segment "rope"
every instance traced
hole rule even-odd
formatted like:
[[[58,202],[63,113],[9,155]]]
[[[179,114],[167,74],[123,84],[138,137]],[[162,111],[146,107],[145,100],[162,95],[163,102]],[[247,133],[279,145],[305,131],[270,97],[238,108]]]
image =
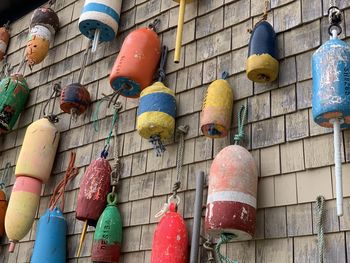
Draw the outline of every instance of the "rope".
[[[0,186],[1,189],[4,189],[5,188],[5,184],[4,179],[8,178],[8,176],[10,173],[11,163],[9,162],[7,162],[4,169],[1,179]]]
[[[244,130],[244,125],[246,118],[247,113],[246,106],[244,105],[242,105],[238,114],[238,123],[237,134],[235,134],[233,140],[235,145],[239,144],[244,138],[245,135]]]
[[[112,193],[113,194],[115,194],[115,189],[118,185],[120,179],[122,168],[122,166],[120,158],[119,146],[119,142],[117,134],[118,126],[116,121],[114,128],[114,163],[112,167],[111,179]],[[119,112],[121,108],[116,105],[115,106],[115,112]]]
[[[226,80],[228,78],[229,74],[227,71],[223,71],[221,74],[221,79]]]
[[[265,0],[265,10],[260,21],[258,22],[262,21],[266,21],[268,16],[269,1],[270,0]]]
[[[331,0],[330,3],[328,11],[328,17],[329,23],[328,32],[332,37],[332,30],[335,29],[337,30],[337,35],[340,35],[342,32],[341,24],[342,20],[342,15],[340,10],[336,4],[336,2],[335,0]]]
[[[224,234],[224,233],[220,235],[220,239],[216,246],[215,247],[215,251],[220,261],[220,263],[237,263],[239,262],[235,260],[231,260],[225,256],[221,254],[220,249],[221,245],[225,244],[233,240],[236,236],[233,234]]]
[[[154,31],[156,32],[157,27],[160,23],[160,19],[155,19],[151,24],[150,23],[148,27]]]
[[[177,131],[179,135],[179,143],[177,151],[177,155],[176,174],[176,182],[174,183],[173,190],[173,197],[175,197],[177,196],[177,192],[180,188],[181,187],[181,183],[180,179],[182,171],[183,164],[184,146],[184,138],[188,131],[189,127],[187,126],[179,126],[177,130]]]
[[[55,188],[52,196],[49,203],[49,207],[51,211],[55,208],[61,197],[62,199],[60,208],[62,212],[64,211],[65,197],[64,199],[65,192],[65,188],[69,181],[76,177],[78,173],[78,168],[74,167],[76,157],[76,153],[71,151],[70,155],[70,159],[69,164],[64,177],[63,180],[58,183],[58,184]]]
[[[162,48],[160,63],[157,75],[158,75],[158,80],[159,82],[163,82],[166,76],[165,69],[166,63],[167,61],[168,47],[164,45]]]
[[[324,207],[325,199],[323,196],[318,196],[316,199],[316,220],[317,230],[318,238],[317,236],[318,242],[318,261],[319,263],[323,263],[324,261],[324,235],[324,215],[325,211]]]
[[[53,86],[53,91],[50,97],[45,104],[43,109],[43,113],[44,117],[48,119],[49,121],[53,123],[57,123],[59,120],[56,114],[54,114],[54,110],[56,101],[56,97],[60,96],[61,88],[60,83],[55,83]],[[52,99],[53,101],[53,103],[49,114],[46,114],[46,111],[49,104]]]
[[[83,55],[83,58],[80,71],[79,74],[78,83],[82,84],[81,83],[83,82],[81,82],[83,77],[86,66],[87,59],[88,57],[91,44],[91,40],[89,40],[86,47],[85,51]]]

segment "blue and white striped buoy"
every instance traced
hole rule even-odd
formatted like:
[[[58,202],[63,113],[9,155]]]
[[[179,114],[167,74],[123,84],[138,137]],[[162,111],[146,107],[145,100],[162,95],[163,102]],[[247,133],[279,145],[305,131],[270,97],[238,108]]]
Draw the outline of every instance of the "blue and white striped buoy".
[[[79,21],[79,28],[82,34],[90,39],[94,39],[93,45],[92,52],[95,52],[99,41],[105,42],[108,41],[112,41],[117,35],[120,17],[122,2],[121,0],[115,0],[111,1],[107,0],[85,0],[84,8],[83,9]]]

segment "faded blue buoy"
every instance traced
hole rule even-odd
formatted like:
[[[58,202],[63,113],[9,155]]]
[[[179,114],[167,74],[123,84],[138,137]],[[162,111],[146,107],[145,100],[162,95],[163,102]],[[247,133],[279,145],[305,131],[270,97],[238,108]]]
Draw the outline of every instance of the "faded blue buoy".
[[[56,207],[51,212],[49,208],[44,215],[40,218],[37,229],[36,235],[36,239],[31,260],[31,263],[42,263],[46,262],[55,263],[66,263],[66,245],[67,223],[60,209]]]
[[[350,127],[350,47],[347,43],[336,38],[334,38],[323,44],[312,56],[312,73],[313,81],[312,110],[314,121],[319,125],[325,127],[333,127],[331,120],[336,118],[341,120],[341,128],[346,128]]]

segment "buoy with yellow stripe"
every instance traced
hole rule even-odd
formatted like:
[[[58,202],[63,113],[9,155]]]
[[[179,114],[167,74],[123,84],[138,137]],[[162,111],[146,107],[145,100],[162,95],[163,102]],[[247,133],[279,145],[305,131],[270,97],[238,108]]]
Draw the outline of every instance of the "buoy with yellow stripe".
[[[229,73],[226,72],[222,72],[222,79],[216,80],[210,84],[208,88],[204,99],[201,113],[200,118],[200,126],[204,136],[211,138],[219,138],[226,137],[230,128],[233,105],[233,93],[232,88],[226,79]]]
[[[211,165],[209,177],[209,183],[205,221],[205,229],[207,234],[213,239],[219,239],[217,246],[218,255],[222,260],[224,257],[220,252],[220,247],[222,244],[232,240],[240,241],[253,239],[256,224],[257,186],[258,179],[257,168],[254,159],[250,153],[243,147],[237,144],[244,138],[243,126],[246,114],[246,107],[242,106],[239,115],[238,121],[239,125],[238,130],[238,134],[234,137],[235,145],[230,145],[219,152]]]
[[[3,60],[4,57],[6,53],[10,38],[9,23],[8,23],[1,27],[0,30],[0,61]]]
[[[174,133],[176,112],[176,100],[174,91],[166,87],[162,82],[165,77],[165,70],[164,72],[167,56],[167,47],[163,46],[162,57],[159,70],[159,81],[143,90],[141,93],[139,104],[137,122],[137,129],[140,135],[151,142],[155,149],[158,157],[165,150],[163,141],[171,139]]]
[[[85,0],[84,6],[79,20],[79,29],[81,33],[90,39],[93,39],[92,52],[96,51],[98,42],[101,41],[101,42],[112,41],[116,37],[118,30],[119,25],[122,2],[121,0],[116,0],[112,1],[106,0]]]
[[[252,31],[250,41],[249,40],[248,58],[246,64],[246,72],[248,79],[255,82],[264,83],[271,82],[277,79],[279,68],[278,55],[277,40],[275,32],[271,24],[266,21],[267,15],[268,1],[266,1],[266,8],[265,12],[261,21],[257,23]]]
[[[30,30],[26,50],[26,57],[29,65],[32,66],[38,64],[44,60],[48,53],[50,42],[53,38],[55,34],[59,29],[59,19],[56,13],[49,7],[40,7],[35,10],[31,18]]]

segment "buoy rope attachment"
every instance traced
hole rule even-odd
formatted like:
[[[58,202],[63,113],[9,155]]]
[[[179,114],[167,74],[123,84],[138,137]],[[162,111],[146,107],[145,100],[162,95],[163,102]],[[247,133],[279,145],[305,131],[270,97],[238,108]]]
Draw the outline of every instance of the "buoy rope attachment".
[[[148,25],[148,28],[152,29],[153,31],[157,32],[157,27],[160,23],[160,19],[155,19],[153,22]]]
[[[10,173],[11,163],[9,162],[7,162],[3,171],[0,183],[0,189],[4,189],[6,184],[5,183],[4,181],[7,180],[8,177]]]
[[[83,54],[83,58],[81,66],[80,73],[79,71],[78,83],[82,84],[82,80],[86,66],[91,44],[91,40],[89,40],[87,44],[86,48]]]
[[[158,80],[159,82],[163,82],[166,76],[165,68],[167,60],[168,51],[168,47],[164,45],[162,48],[161,55],[161,57],[159,67],[157,74],[158,76]]]
[[[337,35],[340,35],[342,32],[342,28],[340,24],[341,24],[342,20],[342,15],[340,10],[336,4],[336,2],[335,0],[331,0],[330,2],[330,6],[328,10],[328,17],[329,23],[328,32],[330,36],[333,36],[332,30],[336,29],[337,33]]]
[[[324,247],[325,249],[324,240],[324,222],[325,208],[324,210],[325,198],[322,196],[318,196],[316,199],[316,206],[315,208],[316,212],[316,216],[317,236],[317,247],[318,261],[319,263],[323,263],[324,261]]]
[[[59,97],[61,93],[61,87],[60,82],[53,84],[53,91],[51,95],[44,105],[43,112],[44,118],[46,118],[52,123],[56,123],[59,121],[58,117],[54,112],[56,100],[56,97]],[[50,113],[47,114],[46,111],[49,105],[51,100],[53,100],[53,102],[51,108]]]
[[[237,145],[243,140],[245,135],[244,128],[244,124],[246,120],[247,114],[247,109],[246,105],[242,105],[238,114],[238,124],[237,133],[234,135],[233,140],[235,145]]]
[[[225,256],[221,254],[221,253],[220,249],[221,245],[225,244],[235,239],[237,237],[233,234],[223,233],[220,235],[220,239],[219,241],[216,245],[215,247],[215,251],[220,261],[220,263],[239,263],[239,262],[235,260],[231,260]]]
[[[55,188],[52,196],[49,203],[49,207],[51,211],[53,211],[61,197],[61,204],[60,209],[62,212],[64,211],[65,197],[64,198],[65,193],[65,189],[69,181],[70,181],[78,175],[79,171],[77,167],[75,167],[76,153],[71,151],[70,156],[70,160],[64,178],[57,184]]]

